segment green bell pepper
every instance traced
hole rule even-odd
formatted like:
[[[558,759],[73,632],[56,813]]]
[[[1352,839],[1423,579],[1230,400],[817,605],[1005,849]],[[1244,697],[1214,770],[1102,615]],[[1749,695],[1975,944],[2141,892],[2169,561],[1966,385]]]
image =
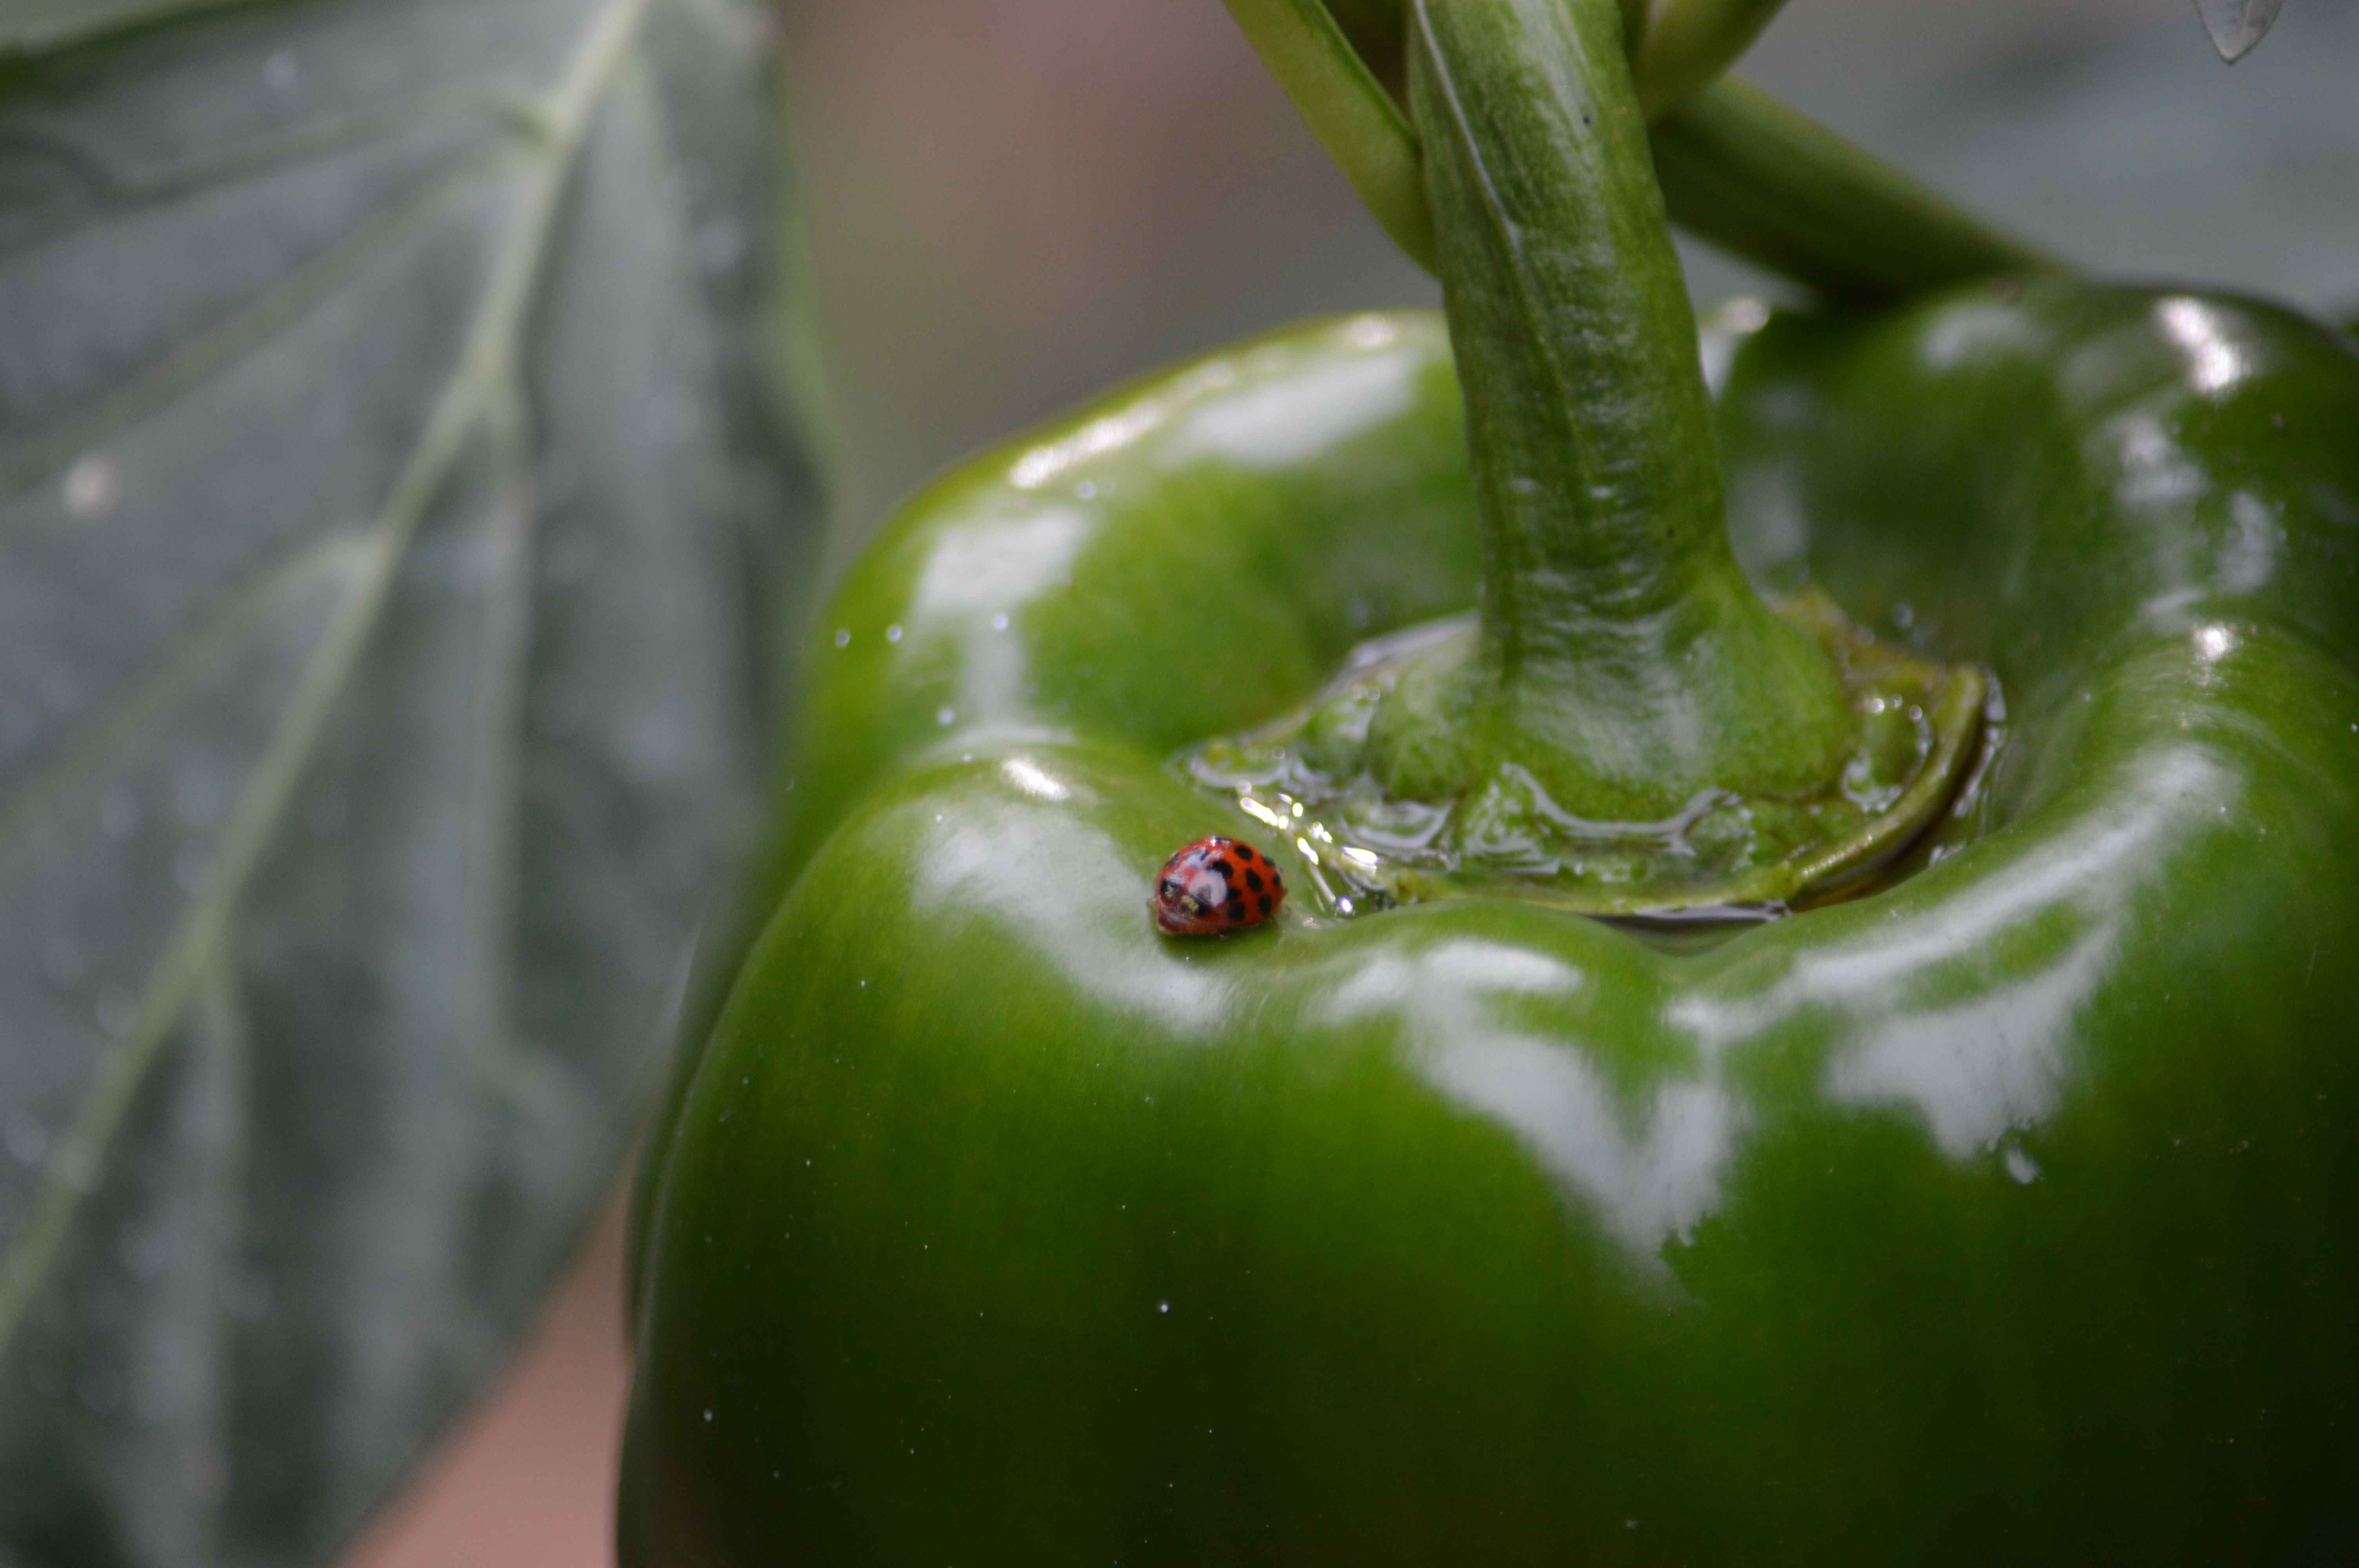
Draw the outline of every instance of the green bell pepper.
[[[1996,690],[1969,776],[1880,882],[1790,917],[1690,934],[1610,924],[1502,885],[1349,916],[1321,890],[1336,849],[1304,818],[1202,784],[1175,760],[1311,700],[1356,643],[1483,601],[1483,639],[1531,611],[1502,608],[1503,450],[1526,426],[1466,418],[1459,366],[1513,383],[1522,348],[1485,325],[1437,199],[1450,325],[1418,311],[1314,322],[1172,370],[973,461],[912,500],[863,556],[812,633],[801,750],[782,799],[776,911],[652,1149],[636,1295],[636,1372],[620,1492],[625,1563],[2331,1562],[2359,1552],[2359,351],[2336,331],[2251,300],[2042,279],[1977,283],[1877,315],[1784,314],[1733,338],[1712,422],[1734,553],[1757,582],[1818,588],[1896,648],[1988,671]],[[1217,831],[1268,853],[1297,893],[1268,924],[1221,939],[1169,939],[1147,915],[1156,867],[1179,845]],[[1442,36],[1409,65],[1433,92],[1483,52]],[[1521,746],[1514,702],[1495,701],[1484,737]],[[1517,525],[1601,537],[1577,512]]]

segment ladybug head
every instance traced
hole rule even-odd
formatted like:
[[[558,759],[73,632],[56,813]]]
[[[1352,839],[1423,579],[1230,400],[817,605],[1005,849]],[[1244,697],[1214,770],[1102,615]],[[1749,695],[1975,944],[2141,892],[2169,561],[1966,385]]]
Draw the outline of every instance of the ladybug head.
[[[1159,889],[1160,897],[1166,907],[1191,917],[1201,915],[1207,907],[1203,902],[1187,890],[1179,880],[1167,876],[1161,881]]]

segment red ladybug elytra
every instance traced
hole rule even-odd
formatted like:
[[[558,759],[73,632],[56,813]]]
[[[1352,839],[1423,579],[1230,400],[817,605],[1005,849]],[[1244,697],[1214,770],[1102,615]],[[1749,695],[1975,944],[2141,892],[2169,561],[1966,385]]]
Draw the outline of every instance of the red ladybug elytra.
[[[1268,919],[1283,901],[1285,889],[1275,865],[1247,844],[1215,835],[1200,839],[1175,852],[1163,865],[1151,907],[1159,929],[1171,935],[1209,935],[1246,928]]]

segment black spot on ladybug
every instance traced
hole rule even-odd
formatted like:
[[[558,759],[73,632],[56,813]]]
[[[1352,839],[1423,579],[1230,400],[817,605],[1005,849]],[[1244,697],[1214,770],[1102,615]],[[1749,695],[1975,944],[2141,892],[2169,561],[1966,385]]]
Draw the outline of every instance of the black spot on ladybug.
[[[1250,846],[1238,843],[1235,847],[1235,851],[1239,859],[1249,861],[1256,858],[1255,852]]]
[[[1246,911],[1242,902],[1231,902],[1227,908],[1227,918],[1233,922],[1242,922],[1245,916]]]
[[[1265,893],[1258,899],[1258,909],[1260,914],[1265,916],[1269,914],[1273,906],[1273,902],[1270,894]]]
[[[1245,877],[1246,884],[1253,892],[1257,892],[1264,891],[1265,885],[1264,880],[1258,871],[1247,871]]]

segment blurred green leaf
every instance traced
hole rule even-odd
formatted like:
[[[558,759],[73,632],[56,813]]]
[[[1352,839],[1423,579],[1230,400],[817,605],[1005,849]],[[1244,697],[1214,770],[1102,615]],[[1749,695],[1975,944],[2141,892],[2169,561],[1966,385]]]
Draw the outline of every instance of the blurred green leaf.
[[[318,1563],[348,1539],[510,1350],[610,1186],[651,1083],[700,928],[711,930],[760,805],[790,589],[818,531],[812,489],[777,371],[793,338],[776,304],[771,40],[760,8],[736,0],[331,0],[259,6],[21,0],[1,21],[0,284],[0,1563]]]
[[[45,53],[93,38],[237,4],[240,0],[0,0],[0,57]]]

